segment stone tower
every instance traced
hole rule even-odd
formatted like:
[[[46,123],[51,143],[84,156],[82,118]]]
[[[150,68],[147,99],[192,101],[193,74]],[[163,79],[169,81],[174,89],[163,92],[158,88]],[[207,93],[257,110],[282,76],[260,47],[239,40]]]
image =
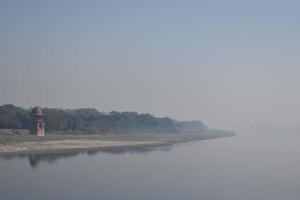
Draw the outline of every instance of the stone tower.
[[[31,133],[34,135],[40,136],[44,136],[45,135],[44,124],[44,116],[42,112],[42,108],[40,107],[36,107],[34,108],[33,108],[31,113],[32,119],[32,124]]]

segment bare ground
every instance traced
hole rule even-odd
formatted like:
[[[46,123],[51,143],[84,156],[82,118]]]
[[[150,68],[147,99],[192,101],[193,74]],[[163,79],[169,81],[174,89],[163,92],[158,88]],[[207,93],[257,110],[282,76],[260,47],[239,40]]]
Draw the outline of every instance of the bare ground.
[[[232,136],[232,134],[213,134],[208,134],[141,134],[107,135],[51,135],[43,137],[31,136],[0,136],[0,155],[20,155],[35,154],[54,153],[77,152],[88,150],[98,150],[112,148],[116,149],[121,148],[129,148],[149,147],[169,145],[174,143],[217,138],[222,137]]]

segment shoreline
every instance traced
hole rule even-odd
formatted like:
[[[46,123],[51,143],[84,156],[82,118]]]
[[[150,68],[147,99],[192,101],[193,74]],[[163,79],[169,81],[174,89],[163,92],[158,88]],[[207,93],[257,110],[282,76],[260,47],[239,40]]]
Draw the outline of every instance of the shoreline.
[[[0,136],[0,156],[10,156],[33,155],[52,154],[75,153],[90,151],[113,150],[125,150],[149,148],[153,148],[163,146],[168,146],[177,143],[187,142],[191,141],[204,140],[227,137],[234,136],[234,133],[228,134],[158,134],[160,135],[145,134],[112,135],[86,135],[82,136],[66,135],[54,135],[42,137],[32,136],[12,136],[6,137]]]

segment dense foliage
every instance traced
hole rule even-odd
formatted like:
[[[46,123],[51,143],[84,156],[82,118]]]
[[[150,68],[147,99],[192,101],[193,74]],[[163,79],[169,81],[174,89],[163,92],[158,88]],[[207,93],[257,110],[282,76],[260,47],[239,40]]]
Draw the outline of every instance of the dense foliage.
[[[69,131],[85,133],[98,133],[96,134],[137,132],[150,133],[162,133],[194,132],[200,132],[207,127],[200,121],[179,121],[168,118],[167,117],[159,118],[149,114],[139,114],[135,112],[118,112],[114,111],[109,113],[103,113],[91,108],[85,109],[64,110],[60,109],[44,108],[43,110],[45,117],[46,131],[50,132],[61,131]],[[0,106],[0,128],[23,128],[28,129],[31,125],[31,117],[30,115],[31,109],[25,109],[11,105]]]

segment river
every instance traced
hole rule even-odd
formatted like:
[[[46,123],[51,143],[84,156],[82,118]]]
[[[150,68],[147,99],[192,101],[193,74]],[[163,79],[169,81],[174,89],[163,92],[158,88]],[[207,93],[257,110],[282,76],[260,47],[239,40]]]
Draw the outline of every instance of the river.
[[[0,192],[2,200],[67,200],[80,200],[84,199],[93,200],[184,200],[294,200],[300,200],[300,136],[295,135],[239,134],[234,137],[189,142],[161,148],[129,151],[96,152],[62,155],[51,155],[23,157],[0,157]]]

